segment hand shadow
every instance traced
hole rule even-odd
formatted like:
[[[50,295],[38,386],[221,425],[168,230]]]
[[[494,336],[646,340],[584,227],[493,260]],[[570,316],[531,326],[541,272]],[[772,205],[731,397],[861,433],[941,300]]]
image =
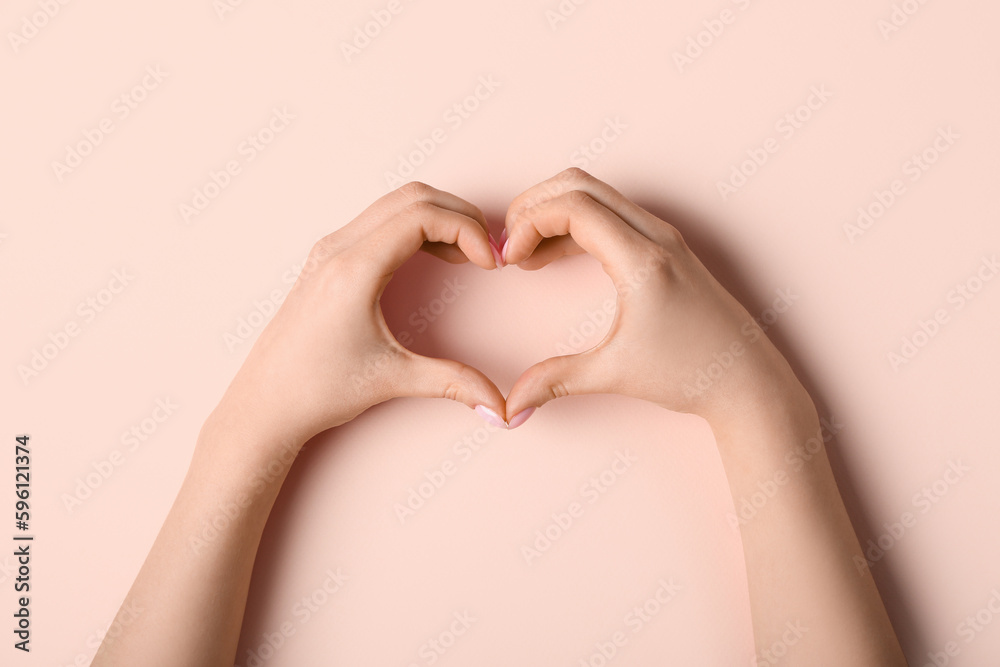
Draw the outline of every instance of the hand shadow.
[[[743,277],[755,273],[739,264],[738,253],[732,253],[716,230],[702,218],[675,202],[664,202],[661,195],[646,198],[641,196],[632,200],[651,213],[675,226],[681,233],[689,247],[721,284],[753,315],[762,313],[772,305],[773,293],[765,289],[756,289]],[[887,562],[881,560],[870,569],[905,654],[918,655],[928,650],[926,646],[918,646],[927,629],[917,626],[918,621],[910,610],[910,597]],[[837,484],[863,550],[869,539],[878,540],[878,533],[865,510],[863,501],[852,477],[852,470],[857,464],[850,461],[838,444],[845,439],[839,433],[827,443],[826,447]],[[780,326],[768,327],[766,334],[786,359],[814,401],[820,416],[829,419],[840,417],[832,414],[821,385],[805,361],[809,356],[802,353],[804,342],[790,339]]]
[[[275,631],[267,625],[270,610],[287,602],[287,592],[278,587],[277,566],[291,558],[289,548],[299,492],[308,476],[335,463],[332,459],[340,458],[337,436],[329,431],[315,436],[301,452],[292,468],[270,515],[256,560],[241,633],[239,663],[248,648],[257,650],[262,633]],[[420,321],[423,317],[415,307],[430,303],[440,294],[442,283],[456,272],[454,266],[424,253],[418,253],[396,272],[381,300],[382,312],[390,329],[406,347],[422,355],[455,357],[431,327],[421,328]],[[741,276],[753,275],[704,219],[659,195],[632,198],[640,206],[677,227],[690,247],[715,277],[751,314],[760,313],[770,306],[774,295],[766,289],[757,289]],[[905,653],[915,655],[927,649],[919,644],[927,628],[917,627],[917,620],[910,611],[909,597],[888,563],[879,560],[872,573],[893,624]],[[862,544],[878,538],[852,478],[852,464],[837,445],[838,437],[827,443],[827,450],[837,483],[853,525]],[[793,341],[778,327],[770,327],[766,334],[785,357],[815,402],[821,416],[833,417],[820,385],[804,360],[801,341]],[[499,358],[495,366],[483,365],[480,369],[489,376],[498,378],[498,385],[503,391],[510,371]],[[502,225],[504,211],[484,211],[497,239]],[[382,404],[369,409],[366,413],[378,413],[388,408]]]

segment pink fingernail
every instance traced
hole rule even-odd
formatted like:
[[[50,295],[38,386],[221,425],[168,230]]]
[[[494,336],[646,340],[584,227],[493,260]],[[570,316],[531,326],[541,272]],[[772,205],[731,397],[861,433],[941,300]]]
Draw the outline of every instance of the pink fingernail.
[[[503,262],[501,254],[491,240],[490,247],[496,265],[496,269],[499,270],[503,267]]]
[[[506,429],[508,428],[507,423],[494,411],[483,405],[477,405],[475,408],[476,413],[480,415],[486,422],[496,427]]]
[[[536,408],[532,407],[520,412],[511,419],[507,427],[509,429],[514,429],[521,425],[532,415]]]
[[[506,255],[508,247],[509,239],[506,239],[503,244],[500,254],[502,263],[506,264]]]

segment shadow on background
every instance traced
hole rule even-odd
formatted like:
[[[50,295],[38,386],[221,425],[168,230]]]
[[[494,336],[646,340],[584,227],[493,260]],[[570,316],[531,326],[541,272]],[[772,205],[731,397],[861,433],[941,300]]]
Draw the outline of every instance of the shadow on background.
[[[313,438],[300,455],[289,474],[266,527],[256,563],[241,636],[241,653],[237,658],[237,664],[245,664],[248,649],[257,649],[262,633],[275,630],[264,625],[268,610],[287,601],[287,592],[278,591],[274,574],[286,559],[283,546],[292,542],[289,538],[299,490],[304,479],[337,458],[337,437],[328,431]],[[455,274],[455,266],[424,253],[419,253],[396,272],[381,300],[383,314],[392,332],[414,352],[433,357],[451,357],[432,326],[420,331],[419,321],[423,316],[415,309],[440,294],[442,280]],[[751,314],[759,313],[771,305],[773,294],[753,289],[745,277],[754,272],[740,263],[738,257],[705,221],[677,204],[641,197],[634,200],[642,207],[677,227],[691,248],[722,285],[739,300]],[[923,634],[910,610],[909,598],[889,564],[880,560],[872,572],[905,652],[910,655],[922,654],[926,649],[920,643]],[[877,531],[871,523],[852,477],[851,463],[844,457],[835,438],[826,447],[838,485],[861,544],[877,537]],[[804,362],[803,342],[789,339],[780,328],[772,327],[766,333],[788,361],[814,400],[821,416],[832,416],[821,385]],[[495,239],[499,237],[505,211],[489,209],[486,213]],[[376,413],[389,408],[383,403],[367,411]],[[412,344],[405,341],[405,335],[412,337]]]
[[[753,289],[744,276],[754,275],[752,270],[740,264],[738,256],[703,218],[679,205],[649,198],[639,197],[634,202],[677,228],[691,249],[714,276],[754,316],[772,305],[773,293]],[[879,560],[871,570],[905,654],[922,656],[928,648],[921,643],[925,628],[918,628],[916,618],[912,615],[909,596],[898,578],[885,560]],[[852,476],[851,464],[837,445],[843,438],[839,433],[828,443],[826,448],[839,489],[863,550],[869,539],[877,540],[878,530],[871,522]],[[814,401],[820,416],[840,419],[843,415],[833,415],[821,384],[805,362],[807,343],[790,339],[780,327],[770,327],[766,334],[786,359]]]

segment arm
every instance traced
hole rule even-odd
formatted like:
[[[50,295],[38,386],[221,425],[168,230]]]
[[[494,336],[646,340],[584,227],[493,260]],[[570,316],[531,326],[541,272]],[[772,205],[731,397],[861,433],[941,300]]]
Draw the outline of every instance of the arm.
[[[134,666],[233,665],[254,561],[269,512],[297,453],[311,436],[351,420],[372,405],[400,396],[446,397],[503,415],[504,396],[482,373],[457,362],[423,357],[410,352],[394,339],[381,314],[379,299],[393,272],[420,248],[455,263],[470,261],[485,269],[497,268],[483,213],[464,200],[413,182],[379,200],[348,225],[318,242],[311,252],[306,267],[279,310],[258,339],[219,404],[202,427],[189,469],[178,495],[118,615],[124,630],[114,638],[106,637],[92,663],[93,667]]]
[[[283,452],[273,442],[240,434],[240,429],[220,422],[220,418],[210,418],[201,430],[187,475],[147,558],[118,614],[125,630],[115,637],[106,636],[91,665],[233,665],[254,562],[266,519],[298,449],[291,441]],[[260,473],[277,461],[276,475]]]
[[[617,312],[606,337],[594,347],[580,354],[548,359],[530,368],[518,379],[507,398],[507,416],[541,406],[551,399],[571,394],[620,393],[704,417],[713,428],[735,503],[751,496],[780,470],[789,478],[742,529],[755,640],[760,663],[769,665],[767,653],[776,642],[784,642],[782,665],[842,664],[861,666],[906,665],[870,572],[858,573],[852,557],[862,555],[820,440],[815,455],[800,469],[789,471],[789,456],[820,432],[815,407],[786,362],[745,309],[711,276],[672,226],[640,208],[605,183],[573,168],[521,194],[508,209],[503,260],[526,269],[535,270],[566,254],[586,252],[598,258],[618,290]],[[714,367],[710,384],[698,381]]]
[[[758,659],[761,665],[776,664],[780,655],[782,664],[817,664],[826,659],[840,664],[889,666],[906,664],[869,570],[858,571],[854,563],[863,561],[863,555],[837,487],[822,441],[825,437],[811,401],[799,387],[789,386],[787,395],[776,394],[731,422],[712,424],[736,508],[756,494],[759,504],[761,485],[772,483],[771,494],[751,518],[740,520]]]

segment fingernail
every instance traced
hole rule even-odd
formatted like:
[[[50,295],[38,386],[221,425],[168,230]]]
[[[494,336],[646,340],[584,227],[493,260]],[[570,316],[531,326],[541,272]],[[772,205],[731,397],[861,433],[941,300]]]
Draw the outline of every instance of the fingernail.
[[[508,428],[507,423],[494,411],[483,405],[477,405],[475,408],[475,412],[481,416],[486,422],[496,427],[506,429]]]
[[[491,238],[490,248],[496,265],[496,270],[502,269],[503,263],[502,257],[496,246],[492,242]]]
[[[532,415],[536,408],[532,407],[521,411],[511,419],[507,427],[509,429],[514,429],[521,425]]]
[[[502,263],[506,264],[506,255],[509,243],[509,239],[505,239],[500,254]]]

